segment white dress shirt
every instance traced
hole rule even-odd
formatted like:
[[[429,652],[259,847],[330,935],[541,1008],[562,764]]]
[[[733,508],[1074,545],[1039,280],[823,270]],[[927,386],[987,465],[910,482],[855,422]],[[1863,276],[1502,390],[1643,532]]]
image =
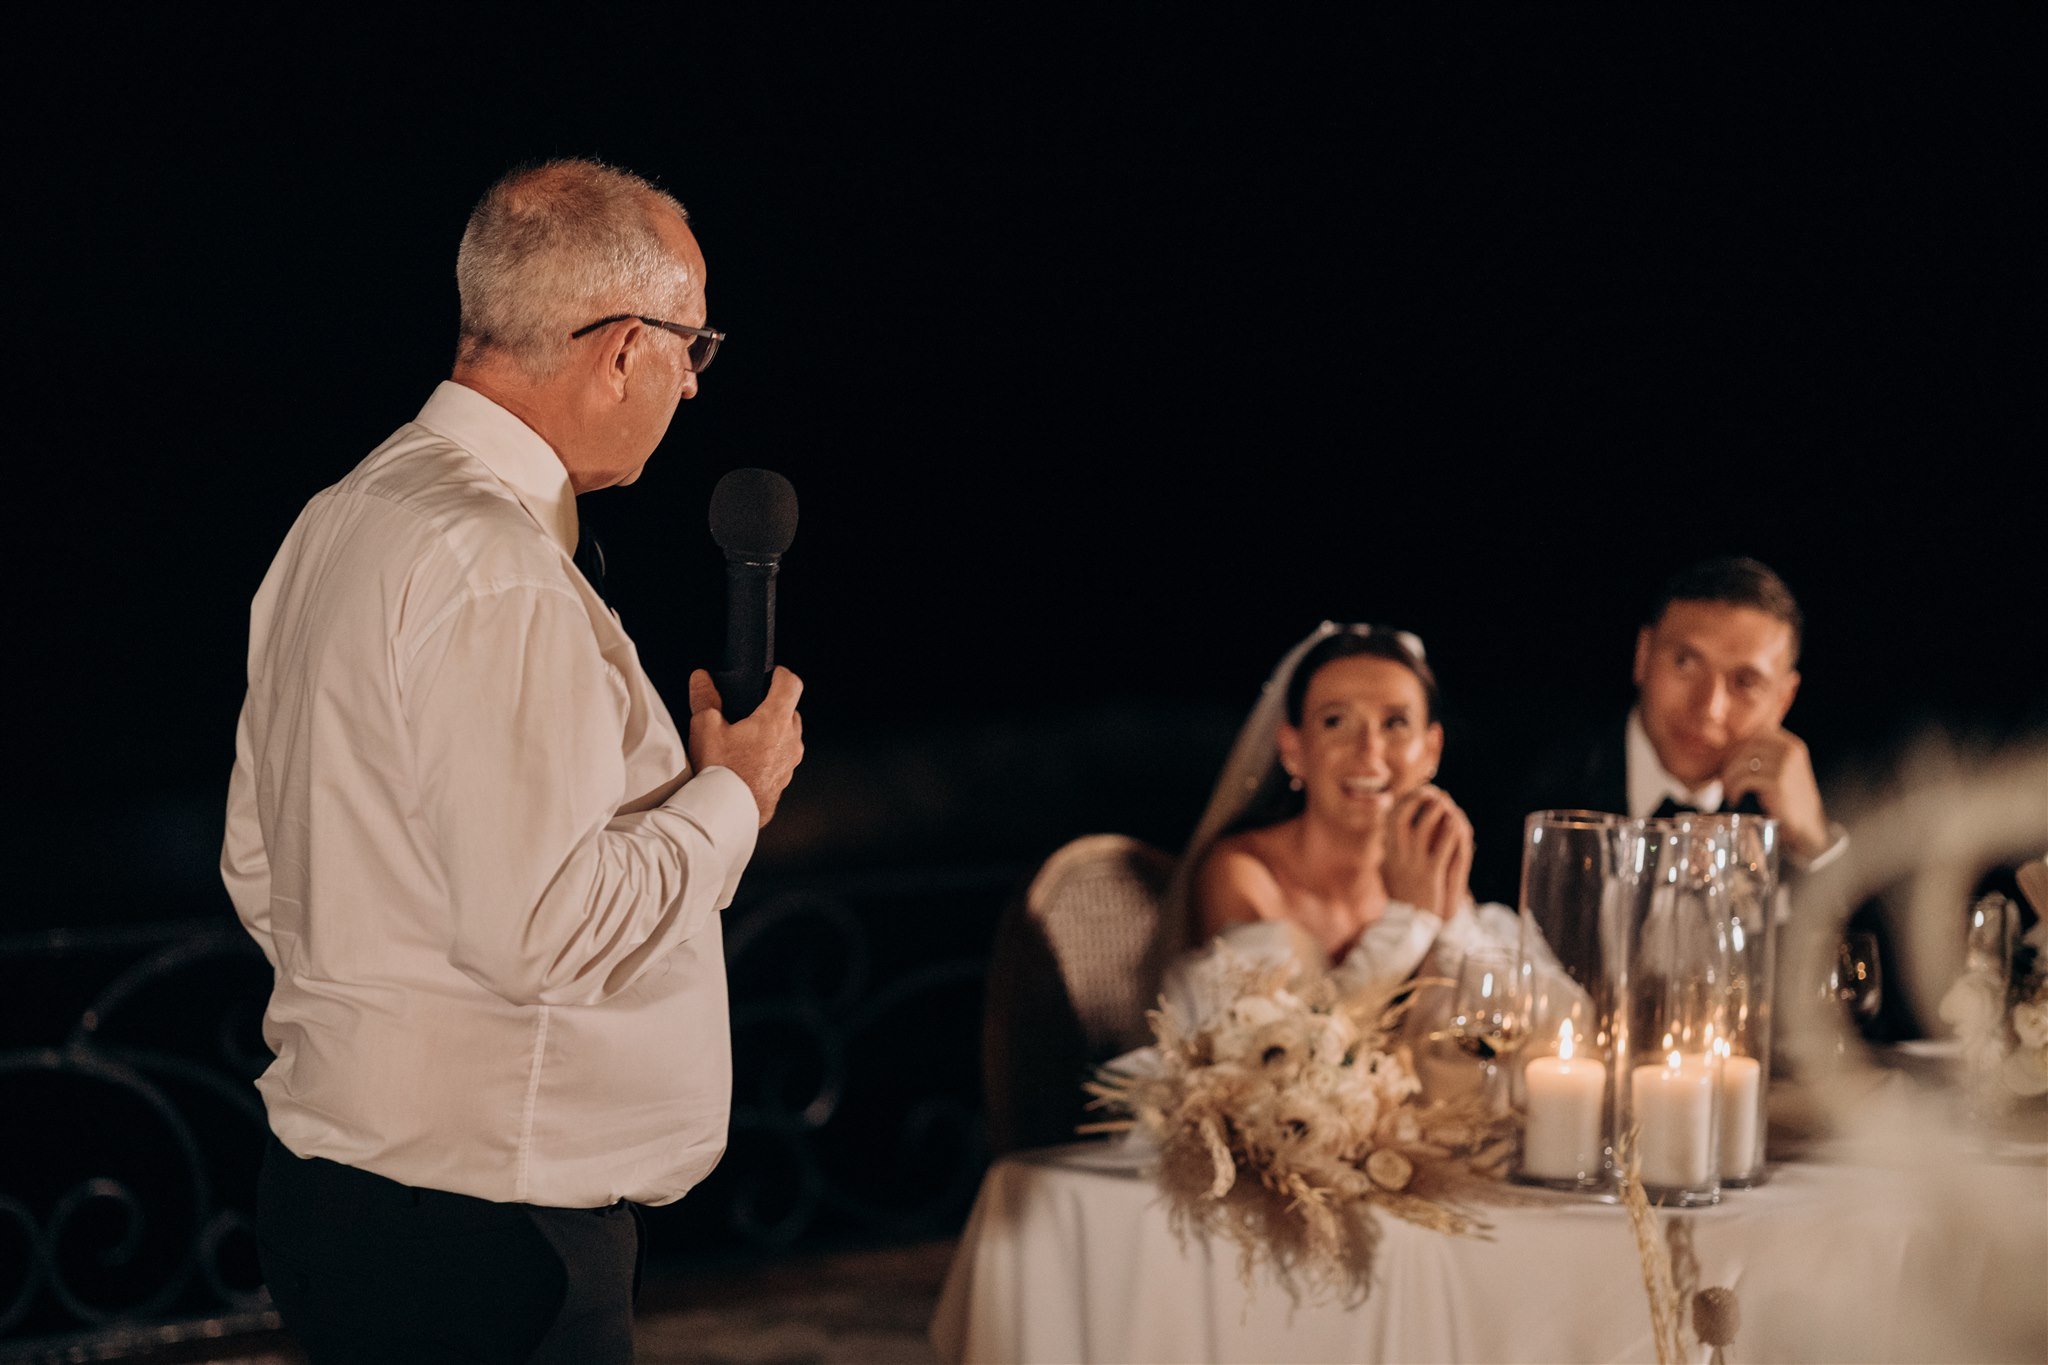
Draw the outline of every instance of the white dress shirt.
[[[1716,813],[1722,804],[1723,786],[1718,777],[1697,788],[1688,787],[1664,768],[1641,720],[1639,710],[1631,708],[1627,721],[1625,766],[1629,816],[1639,818],[1651,816],[1666,797],[1705,813]]]
[[[257,1083],[283,1145],[417,1186],[563,1208],[675,1201],[712,1169],[724,1147],[730,1100],[730,1047],[719,919],[755,846],[759,811],[742,779],[720,767],[691,776],[683,741],[620,624],[573,564],[577,511],[565,470],[551,448],[518,418],[470,389],[443,382],[417,417],[301,512],[255,596],[222,866],[237,912],[276,970],[263,1032],[277,1058]]]
[[[1667,796],[1677,803],[1691,806],[1703,813],[1717,813],[1724,800],[1723,783],[1717,778],[1697,788],[1689,787],[1664,769],[1636,708],[1630,711],[1626,728],[1625,777],[1630,817],[1652,816]],[[1798,871],[1817,871],[1838,856],[1847,846],[1846,830],[1830,822],[1828,844],[1811,858],[1801,859],[1787,852],[1787,861]]]

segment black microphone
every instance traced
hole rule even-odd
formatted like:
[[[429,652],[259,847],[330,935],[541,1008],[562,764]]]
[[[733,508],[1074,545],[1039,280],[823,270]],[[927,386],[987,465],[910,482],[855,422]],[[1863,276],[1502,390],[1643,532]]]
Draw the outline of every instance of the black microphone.
[[[728,721],[737,721],[752,713],[765,697],[774,666],[775,584],[780,558],[793,540],[799,517],[794,487],[779,472],[743,467],[726,473],[714,488],[709,507],[709,530],[727,559],[727,606],[724,668],[712,675],[720,695],[722,713]]]

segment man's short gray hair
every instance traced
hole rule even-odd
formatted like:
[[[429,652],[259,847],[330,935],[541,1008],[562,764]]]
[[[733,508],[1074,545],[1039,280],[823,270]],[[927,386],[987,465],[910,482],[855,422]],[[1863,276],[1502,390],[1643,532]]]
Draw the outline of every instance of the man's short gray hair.
[[[688,286],[684,265],[669,252],[657,229],[657,216],[667,211],[687,220],[682,204],[644,178],[593,160],[559,160],[512,170],[489,189],[473,211],[460,244],[456,269],[461,309],[457,364],[474,364],[490,351],[500,352],[536,379],[554,372],[569,344],[569,332],[613,313],[641,313],[669,316],[681,308]]]

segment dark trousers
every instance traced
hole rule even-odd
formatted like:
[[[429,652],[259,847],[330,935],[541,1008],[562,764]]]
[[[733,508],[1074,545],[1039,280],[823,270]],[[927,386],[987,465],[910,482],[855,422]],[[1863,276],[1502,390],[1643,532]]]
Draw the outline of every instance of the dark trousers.
[[[641,1248],[637,1210],[625,1202],[601,1209],[560,1209],[492,1201],[405,1185],[343,1164],[297,1157],[272,1138],[266,1151],[258,1189],[257,1227],[262,1270],[285,1325],[316,1365],[449,1365],[454,1362],[567,1362],[619,1365],[632,1360],[632,1312]]]

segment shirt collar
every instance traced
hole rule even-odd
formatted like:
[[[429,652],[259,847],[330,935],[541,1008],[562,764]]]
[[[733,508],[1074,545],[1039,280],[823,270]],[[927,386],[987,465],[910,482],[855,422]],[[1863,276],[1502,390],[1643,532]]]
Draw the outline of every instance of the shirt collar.
[[[1709,813],[1719,810],[1723,797],[1722,783],[1716,779],[1696,789],[1688,787],[1664,768],[1642,723],[1638,709],[1630,709],[1626,732],[1626,782],[1629,814],[1635,818],[1651,815],[1666,797]]]
[[[574,492],[563,464],[551,446],[519,417],[472,389],[450,380],[440,382],[415,420],[417,424],[461,447],[479,460],[510,489],[535,522],[572,556],[579,540],[579,525]]]

